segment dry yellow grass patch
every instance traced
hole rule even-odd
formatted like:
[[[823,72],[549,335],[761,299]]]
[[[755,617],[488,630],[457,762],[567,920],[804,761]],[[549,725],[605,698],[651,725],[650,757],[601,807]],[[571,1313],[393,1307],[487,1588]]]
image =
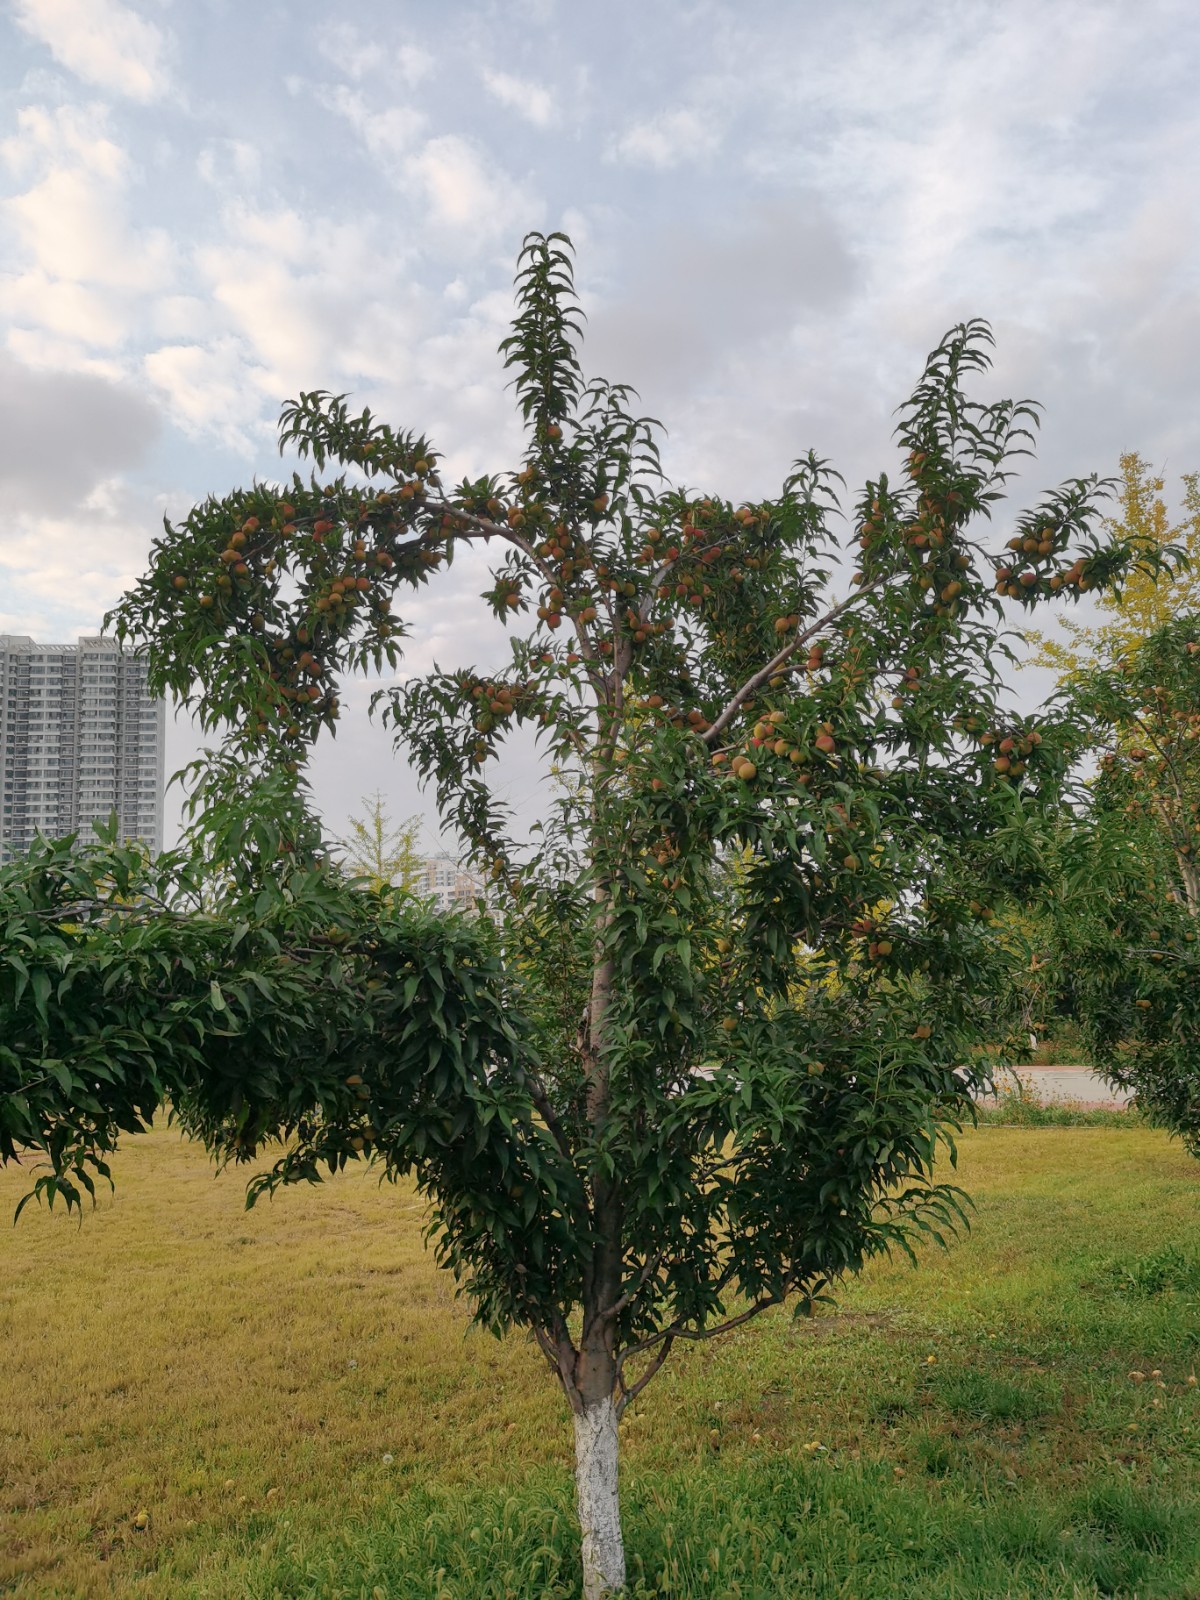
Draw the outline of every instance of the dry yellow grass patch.
[[[0,1590],[22,1576],[40,1592],[82,1596],[109,1592],[103,1563],[119,1550],[125,1558],[150,1541],[130,1525],[140,1508],[149,1511],[153,1542],[183,1540],[202,1522],[210,1540],[236,1536],[253,1507],[288,1507],[319,1524],[395,1492],[415,1473],[468,1481],[502,1469],[516,1451],[527,1463],[557,1455],[567,1428],[539,1355],[520,1338],[501,1343],[468,1327],[469,1313],[422,1244],[423,1208],[415,1195],[356,1170],[319,1188],[293,1189],[244,1211],[245,1171],[215,1176],[203,1152],[166,1129],[129,1141],[113,1165],[117,1188],[81,1221],[29,1207],[7,1239],[0,1269],[0,1413],[0,1517],[8,1528],[0,1547]],[[9,1217],[30,1181],[26,1173],[0,1172],[0,1216]]]

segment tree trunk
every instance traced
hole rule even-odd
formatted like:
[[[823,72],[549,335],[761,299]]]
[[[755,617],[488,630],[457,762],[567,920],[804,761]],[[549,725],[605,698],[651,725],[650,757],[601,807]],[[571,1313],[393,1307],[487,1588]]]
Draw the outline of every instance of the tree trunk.
[[[1194,862],[1190,858],[1177,854],[1177,858],[1184,890],[1184,902],[1188,910],[1195,916],[1200,916],[1200,875]]]
[[[582,1536],[583,1600],[603,1600],[622,1589],[625,1582],[625,1559],[618,1498],[618,1420],[612,1393],[588,1402],[574,1414],[577,1504]]]

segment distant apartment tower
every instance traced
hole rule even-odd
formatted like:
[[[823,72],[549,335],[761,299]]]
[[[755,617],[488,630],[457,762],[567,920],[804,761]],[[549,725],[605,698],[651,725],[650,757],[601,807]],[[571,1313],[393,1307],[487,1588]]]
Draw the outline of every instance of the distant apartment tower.
[[[0,863],[30,847],[37,832],[53,837],[75,832],[90,839],[92,822],[117,814],[122,839],[143,841],[153,853],[162,849],[164,772],[165,705],[148,694],[145,661],[121,651],[113,639],[81,636],[77,645],[39,645],[28,637],[0,635]]]
[[[413,892],[424,899],[433,898],[439,911],[472,910],[478,898],[485,898],[485,890],[482,880],[467,870],[449,856],[439,856],[420,860]]]

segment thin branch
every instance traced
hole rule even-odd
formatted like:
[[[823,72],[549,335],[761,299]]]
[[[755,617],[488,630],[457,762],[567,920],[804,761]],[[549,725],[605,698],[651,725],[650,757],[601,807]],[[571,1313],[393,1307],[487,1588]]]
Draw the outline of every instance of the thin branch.
[[[618,1374],[622,1371],[626,1361],[631,1357],[656,1346],[666,1339],[680,1339],[696,1342],[705,1341],[730,1331],[747,1322],[764,1311],[783,1302],[794,1286],[793,1280],[789,1276],[780,1292],[757,1301],[743,1313],[711,1328],[691,1329],[677,1322],[629,1346],[618,1358]]]
[[[673,1344],[673,1336],[668,1336],[663,1341],[647,1369],[632,1386],[626,1386],[619,1370],[618,1379],[621,1391],[621,1396],[617,1403],[616,1409],[618,1421],[627,1408],[649,1383],[661,1368],[667,1359]]]
[[[523,1067],[515,1066],[515,1075],[528,1090],[534,1107],[541,1115],[557,1147],[566,1160],[573,1166],[574,1156],[565,1132],[549,1097],[548,1093],[539,1076]]]
[[[557,580],[552,571],[537,555],[532,545],[507,524],[502,525],[457,508],[446,502],[426,502],[426,510],[457,518],[476,529],[483,538],[499,537],[523,552],[548,584],[557,585]],[[572,616],[571,620],[585,661],[592,676],[597,657],[592,641],[580,619]]]
[[[632,1287],[621,1295],[619,1299],[610,1306],[600,1311],[599,1316],[603,1319],[610,1319],[619,1315],[637,1296],[662,1263],[664,1253],[660,1252],[645,1263]]]
[[[803,644],[826,627],[838,616],[863,597],[885,585],[886,575],[861,588],[833,607],[822,617],[798,634],[740,688],[701,737],[705,745],[711,745],[732,719],[743,704],[750,699],[760,686],[781,669]]]
[[[638,609],[638,616],[642,623],[647,622],[659,587],[664,579],[673,569],[682,556],[675,556],[661,564],[651,576],[649,582]]]
[[[557,1348],[548,1334],[536,1324],[531,1324],[531,1330],[541,1351],[555,1375],[561,1377]]]

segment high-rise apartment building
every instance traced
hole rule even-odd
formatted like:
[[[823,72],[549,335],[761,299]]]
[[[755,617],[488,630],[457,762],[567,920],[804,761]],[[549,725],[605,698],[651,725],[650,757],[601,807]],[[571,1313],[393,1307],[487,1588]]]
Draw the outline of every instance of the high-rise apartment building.
[[[418,870],[413,892],[423,898],[432,898],[440,911],[473,910],[477,899],[486,897],[486,889],[482,880],[448,855],[418,860]]]
[[[92,822],[117,815],[122,838],[142,840],[154,853],[162,849],[164,775],[165,703],[148,695],[145,661],[121,651],[113,639],[81,636],[77,645],[39,645],[28,637],[0,635],[0,863],[28,848],[37,832],[53,837],[75,832],[90,838]]]

